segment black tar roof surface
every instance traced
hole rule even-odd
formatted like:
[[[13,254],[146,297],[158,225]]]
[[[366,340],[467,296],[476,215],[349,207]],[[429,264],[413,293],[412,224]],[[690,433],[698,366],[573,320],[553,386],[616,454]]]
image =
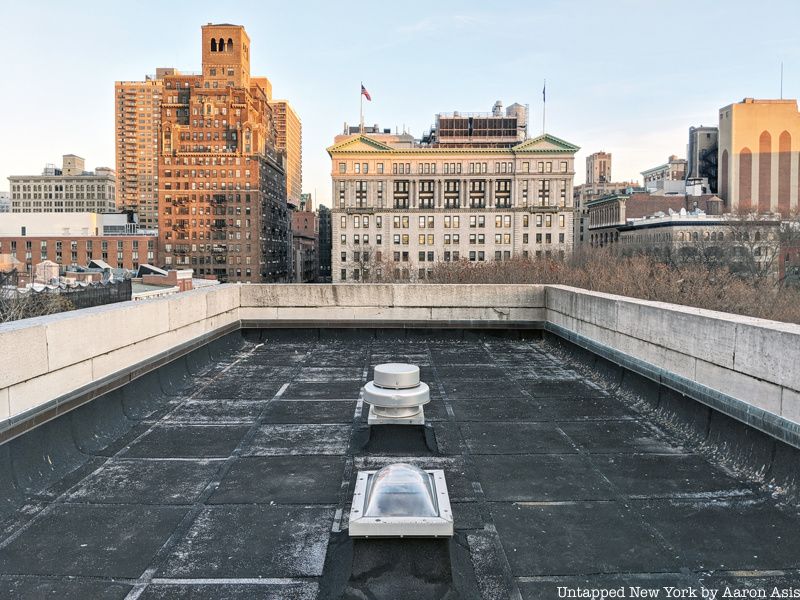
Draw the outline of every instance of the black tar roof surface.
[[[714,464],[682,440],[662,430],[598,379],[580,376],[576,358],[556,353],[542,341],[487,337],[455,339],[442,335],[416,341],[338,336],[306,340],[302,335],[215,353],[207,366],[184,359],[189,373],[170,372],[169,366],[0,448],[0,466],[12,482],[0,496],[0,598],[141,599],[376,597],[413,597],[556,598],[556,586],[608,587],[621,585],[800,586],[800,517],[753,483]],[[359,542],[355,547],[347,535],[347,516],[356,472],[400,460],[428,468],[445,469],[457,534],[452,542]],[[398,361],[416,363],[432,391],[425,428],[368,430],[359,393],[375,364]],[[432,573],[417,572],[414,560],[429,560]],[[90,424],[102,422],[109,431],[93,435]]]

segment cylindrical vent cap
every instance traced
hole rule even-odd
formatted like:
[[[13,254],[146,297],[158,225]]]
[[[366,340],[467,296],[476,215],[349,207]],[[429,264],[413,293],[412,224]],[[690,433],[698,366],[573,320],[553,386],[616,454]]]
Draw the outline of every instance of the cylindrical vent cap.
[[[399,363],[387,363],[375,366],[373,380],[375,385],[383,388],[396,389],[406,389],[414,387],[420,384],[420,374],[419,367],[415,365]]]

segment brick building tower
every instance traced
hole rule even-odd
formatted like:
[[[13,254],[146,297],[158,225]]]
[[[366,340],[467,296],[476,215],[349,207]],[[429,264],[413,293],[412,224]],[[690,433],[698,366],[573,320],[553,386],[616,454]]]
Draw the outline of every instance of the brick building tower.
[[[267,78],[250,77],[250,40],[242,25],[210,25],[202,26],[202,75],[175,74],[164,77],[159,144],[159,241],[164,263],[171,267],[192,267],[198,276],[213,275],[223,281],[271,282],[286,280],[288,273],[289,231],[290,223],[286,199],[285,156],[275,150],[276,131],[271,106],[271,86]]]

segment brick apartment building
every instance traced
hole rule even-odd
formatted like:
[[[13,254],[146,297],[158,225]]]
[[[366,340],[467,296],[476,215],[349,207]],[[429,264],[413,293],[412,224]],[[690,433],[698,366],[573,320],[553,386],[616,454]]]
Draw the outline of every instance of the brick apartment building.
[[[143,233],[129,220],[129,215],[123,214],[72,213],[55,215],[43,214],[6,214],[0,224],[0,254],[12,255],[21,263],[18,268],[31,273],[37,264],[49,260],[64,268],[68,266],[85,266],[92,260],[103,260],[112,267],[134,270],[141,264],[159,262],[156,235]]]
[[[147,76],[144,81],[115,81],[115,121],[117,188],[117,201],[121,210],[134,210],[138,215],[140,224],[149,229],[156,229],[158,225],[158,134],[160,126],[163,76],[176,73],[174,68],[158,68],[154,76]]]
[[[159,147],[159,241],[163,264],[168,268],[192,268],[199,277],[212,275],[223,281],[266,282],[286,281],[288,277],[289,230],[290,226],[286,195],[285,158],[276,149],[276,132],[271,105],[271,84],[266,77],[250,77],[250,39],[242,26],[210,24],[202,27],[202,75],[173,73],[164,76]]]

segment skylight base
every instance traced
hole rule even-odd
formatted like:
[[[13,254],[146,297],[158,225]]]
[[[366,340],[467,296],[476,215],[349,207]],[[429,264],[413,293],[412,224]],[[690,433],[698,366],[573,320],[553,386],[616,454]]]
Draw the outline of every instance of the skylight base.
[[[454,521],[444,474],[444,470],[424,470],[431,478],[438,508],[438,516],[416,516],[394,517],[390,516],[370,517],[363,516],[366,504],[369,481],[378,471],[358,471],[349,520],[349,537],[369,538],[373,537],[394,538],[414,537],[427,538],[452,537],[454,533]]]

